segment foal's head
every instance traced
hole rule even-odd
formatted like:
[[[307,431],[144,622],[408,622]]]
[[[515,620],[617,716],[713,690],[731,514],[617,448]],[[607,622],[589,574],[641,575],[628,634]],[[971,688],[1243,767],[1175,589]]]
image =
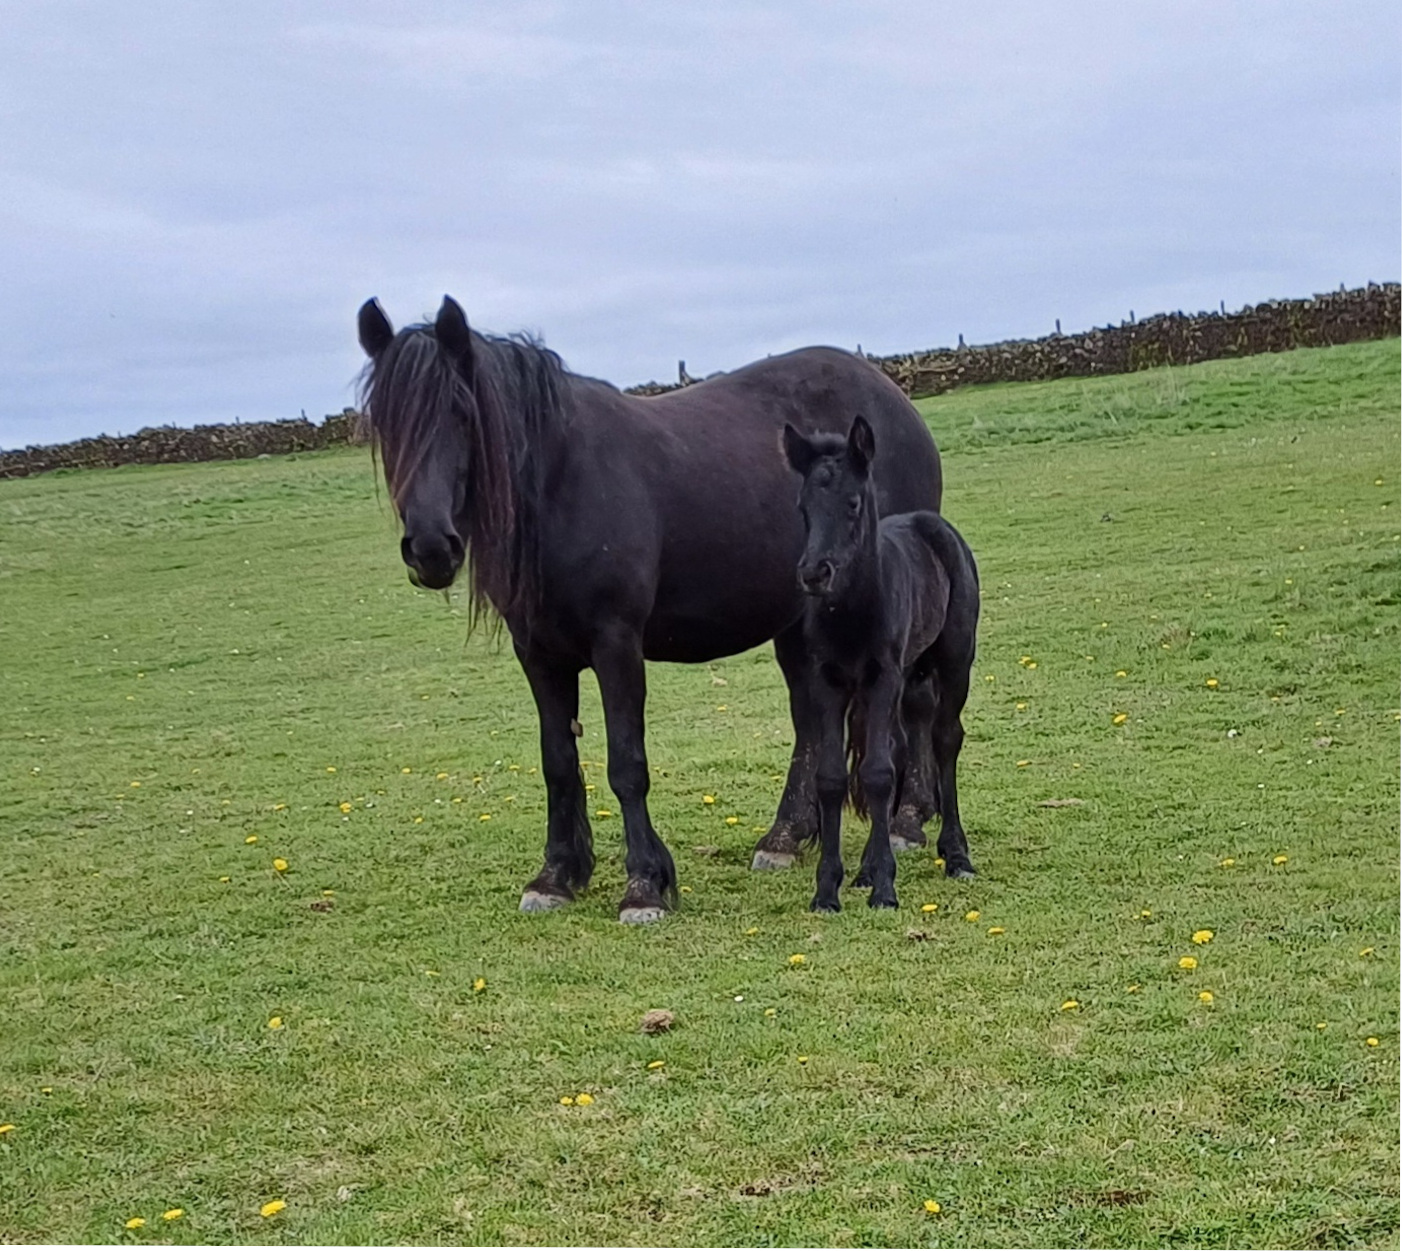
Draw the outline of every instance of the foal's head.
[[[784,452],[789,465],[804,477],[798,503],[805,523],[806,545],[798,570],[800,586],[807,594],[829,598],[839,597],[872,544],[877,522],[875,493],[870,472],[875,452],[874,434],[867,420],[858,414],[847,437],[823,434],[809,438],[787,423],[783,433]]]

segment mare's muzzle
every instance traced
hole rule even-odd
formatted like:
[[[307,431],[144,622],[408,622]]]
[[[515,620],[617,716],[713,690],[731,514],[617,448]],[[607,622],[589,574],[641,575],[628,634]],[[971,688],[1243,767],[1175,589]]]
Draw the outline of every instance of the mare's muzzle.
[[[459,534],[451,532],[427,535],[405,535],[401,543],[402,558],[410,571],[410,582],[432,590],[444,589],[451,585],[463,563],[465,548]]]

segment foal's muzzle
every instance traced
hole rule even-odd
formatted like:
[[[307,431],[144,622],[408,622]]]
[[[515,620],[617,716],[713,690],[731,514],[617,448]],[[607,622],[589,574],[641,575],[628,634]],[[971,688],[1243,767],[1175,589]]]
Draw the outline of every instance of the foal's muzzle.
[[[409,569],[409,580],[415,585],[434,590],[444,589],[451,585],[462,565],[465,553],[463,542],[455,532],[435,535],[405,535],[401,543],[402,558]]]
[[[807,564],[801,565],[798,572],[799,582],[802,590],[808,595],[821,595],[831,589],[837,571],[831,560],[823,559],[811,565]]]

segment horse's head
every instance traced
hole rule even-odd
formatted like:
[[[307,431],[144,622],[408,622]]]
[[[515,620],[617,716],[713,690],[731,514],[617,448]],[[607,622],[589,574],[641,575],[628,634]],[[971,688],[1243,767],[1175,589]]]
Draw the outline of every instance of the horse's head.
[[[877,522],[875,493],[869,470],[875,453],[874,433],[866,419],[858,414],[847,437],[822,434],[809,438],[787,423],[783,432],[783,447],[788,464],[804,477],[798,502],[805,525],[805,549],[798,568],[799,583],[805,593],[826,598],[839,597],[871,540]]]
[[[367,414],[383,463],[386,482],[403,527],[401,551],[413,582],[435,590],[449,587],[463,565],[471,523],[469,495],[478,422],[474,385],[473,338],[461,306],[446,295],[433,325],[409,326],[396,333],[376,299],[362,305],[358,318],[359,341],[370,359],[362,386],[362,406]]]

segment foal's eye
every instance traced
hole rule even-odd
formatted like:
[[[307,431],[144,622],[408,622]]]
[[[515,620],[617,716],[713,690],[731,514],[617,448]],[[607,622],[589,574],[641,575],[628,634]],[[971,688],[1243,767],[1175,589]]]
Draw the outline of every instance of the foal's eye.
[[[848,504],[848,511],[850,515],[854,516],[858,515],[861,509],[861,496],[854,496],[849,499]]]

